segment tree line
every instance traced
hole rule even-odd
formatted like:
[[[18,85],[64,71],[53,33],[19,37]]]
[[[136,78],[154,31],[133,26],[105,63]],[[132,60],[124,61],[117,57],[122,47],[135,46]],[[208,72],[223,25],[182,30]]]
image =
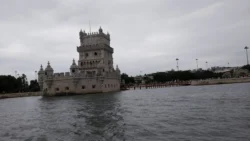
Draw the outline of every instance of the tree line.
[[[142,76],[142,78],[145,82],[146,83],[150,83],[154,82],[161,83],[178,80],[179,81],[197,80],[200,79],[217,78],[221,77],[222,75],[222,73],[215,73],[211,71],[207,70],[201,70],[195,71],[195,72],[190,70],[180,71],[171,70],[171,71],[162,72],[158,72],[149,74],[144,74],[144,76]],[[121,79],[125,81],[123,82],[126,84],[131,84],[135,83],[135,77],[129,76],[125,73],[124,72],[121,76]],[[152,76],[153,79],[152,79],[148,76]]]
[[[204,70],[200,69],[196,71],[187,70],[179,71],[172,70],[164,72],[157,72],[149,74],[145,74],[142,77],[146,84],[147,83],[153,83],[151,82],[161,83],[178,80],[181,81],[196,80],[214,78],[222,78],[223,74],[224,73],[216,73],[210,70]],[[128,76],[128,74],[124,73],[122,74],[121,75],[121,79],[125,81],[123,82],[126,84],[132,84],[136,83],[136,78],[132,76]],[[240,68],[243,69],[250,71],[250,65],[245,65]],[[149,76],[152,76],[153,78],[152,80]]]
[[[40,88],[38,84],[37,80],[31,80],[29,84],[28,83],[27,78],[25,74],[22,74],[22,75],[16,78],[16,77],[9,75],[0,75],[0,94],[9,93],[26,92],[35,92],[40,90]]]

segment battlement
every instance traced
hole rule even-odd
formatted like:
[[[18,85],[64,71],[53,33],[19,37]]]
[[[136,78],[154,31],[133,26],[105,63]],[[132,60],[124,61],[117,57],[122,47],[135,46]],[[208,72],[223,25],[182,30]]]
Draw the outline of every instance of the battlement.
[[[110,35],[108,32],[106,35],[100,27],[99,32],[92,32],[86,33],[86,32],[81,30],[79,33],[80,42],[81,46],[84,45],[99,44],[108,44],[109,46],[110,42]]]
[[[103,33],[93,32],[92,33],[88,33],[84,34],[85,35],[81,37],[84,38],[89,38],[98,37],[102,37],[108,40],[110,40],[110,36],[107,32],[107,34]]]
[[[106,73],[102,75],[92,74],[85,74],[82,72],[73,73],[67,72],[53,73],[55,74],[46,77],[47,80],[55,80],[66,79],[70,79],[78,77],[83,78],[94,78],[98,77],[113,78],[119,78],[119,75],[121,75],[116,73],[118,72],[114,71],[112,72],[106,72]]]

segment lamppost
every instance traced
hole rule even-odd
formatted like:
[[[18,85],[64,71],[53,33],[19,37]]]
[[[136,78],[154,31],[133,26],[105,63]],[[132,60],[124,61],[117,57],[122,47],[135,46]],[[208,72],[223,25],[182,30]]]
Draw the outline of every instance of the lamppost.
[[[248,51],[247,50],[250,48],[246,46],[244,49],[246,50],[246,54],[247,61],[247,65],[249,65],[248,55]]]
[[[178,63],[179,59],[177,57],[176,59],[177,64],[176,68],[177,66],[177,71],[179,71],[179,64]]]
[[[198,69],[198,59],[196,59],[197,71]]]
[[[228,69],[229,67],[229,61],[228,63]]]
[[[206,69],[208,69],[208,64],[207,66],[208,62],[206,60]]]

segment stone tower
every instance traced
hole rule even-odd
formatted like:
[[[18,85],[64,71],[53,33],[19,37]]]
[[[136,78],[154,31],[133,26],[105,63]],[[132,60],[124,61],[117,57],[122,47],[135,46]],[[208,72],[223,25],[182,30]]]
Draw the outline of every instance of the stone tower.
[[[115,71],[113,67],[113,49],[110,45],[110,37],[109,33],[105,34],[100,26],[99,31],[100,32],[86,33],[82,29],[79,33],[80,39],[80,46],[76,48],[79,54],[78,67],[78,68],[80,72],[85,74],[88,75],[103,75],[107,72],[111,72]]]
[[[73,59],[72,63],[69,69],[71,72],[65,72],[55,73],[49,62],[48,62],[47,66],[44,71],[42,67],[38,73],[39,77],[39,84],[42,89],[44,96],[48,96],[59,95],[95,93],[100,93],[116,91],[120,91],[120,81],[121,79],[120,70],[117,65],[115,70],[113,64],[113,53],[114,51],[112,47],[110,47],[110,33],[104,33],[102,28],[100,27],[98,32],[87,33],[81,30],[79,33],[80,44],[77,48],[77,52],[80,54],[78,60]]]

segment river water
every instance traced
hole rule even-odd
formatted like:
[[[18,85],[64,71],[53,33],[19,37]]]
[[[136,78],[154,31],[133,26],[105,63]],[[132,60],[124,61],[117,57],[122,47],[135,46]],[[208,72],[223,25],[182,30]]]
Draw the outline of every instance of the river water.
[[[69,141],[92,140],[116,140],[155,141],[159,140],[176,141],[184,140],[197,141],[250,141],[250,83],[244,83],[242,84],[216,85],[210,86],[193,86],[164,88],[141,90],[131,90],[113,93],[97,94],[77,96],[57,97],[44,98],[40,97],[31,97],[7,99],[0,100],[0,141]]]

